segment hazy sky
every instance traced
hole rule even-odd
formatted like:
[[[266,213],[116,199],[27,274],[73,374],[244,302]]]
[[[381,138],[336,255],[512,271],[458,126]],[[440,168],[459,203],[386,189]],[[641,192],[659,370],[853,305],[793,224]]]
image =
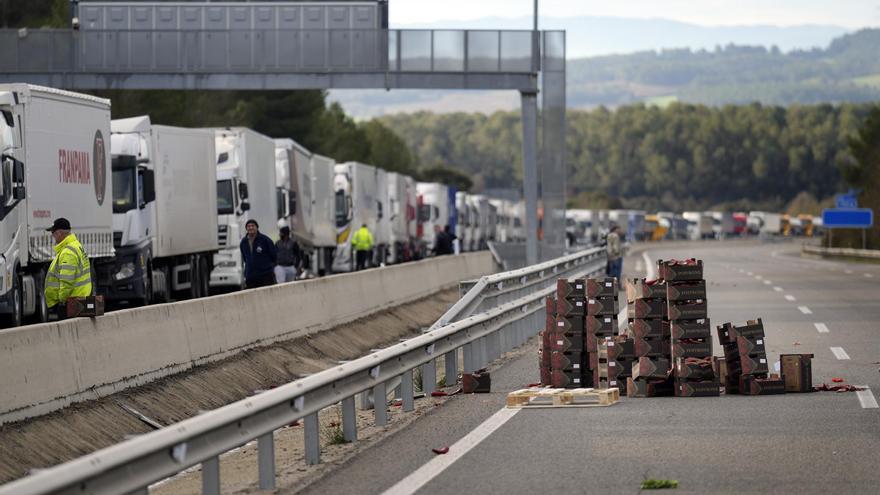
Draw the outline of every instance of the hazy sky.
[[[549,17],[592,16],[635,17],[640,18],[658,17],[705,25],[769,24],[782,26],[804,24],[828,24],[851,28],[880,25],[880,1],[876,0],[540,0],[540,15]],[[390,23],[394,25],[450,20],[469,20],[484,17],[510,17],[531,16],[534,0],[390,0]]]

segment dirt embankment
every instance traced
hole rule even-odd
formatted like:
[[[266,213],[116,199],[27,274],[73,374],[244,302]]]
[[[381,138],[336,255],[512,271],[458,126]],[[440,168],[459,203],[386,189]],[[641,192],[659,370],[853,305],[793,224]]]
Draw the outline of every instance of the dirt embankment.
[[[253,394],[257,390],[270,388],[336,365],[341,360],[350,360],[364,355],[371,349],[397,343],[399,339],[413,336],[434,322],[458,297],[458,289],[450,289],[427,298],[309,336],[247,351],[234,357],[98,400],[81,403],[42,417],[0,426],[0,484],[26,475],[29,470],[49,467],[123,441],[127,436],[147,433],[153,429],[120,406],[124,403],[165,426],[196,415],[200,411],[215,409]]]

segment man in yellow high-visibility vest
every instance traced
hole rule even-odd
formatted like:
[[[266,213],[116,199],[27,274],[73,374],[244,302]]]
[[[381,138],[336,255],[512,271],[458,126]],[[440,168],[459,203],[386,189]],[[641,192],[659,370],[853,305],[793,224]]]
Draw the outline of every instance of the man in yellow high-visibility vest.
[[[71,231],[70,222],[64,218],[57,218],[49,229],[56,243],[54,250],[56,254],[49,268],[45,282],[45,297],[47,305],[50,309],[54,308],[59,319],[64,319],[66,315],[66,304],[68,299],[72,297],[84,297],[92,294],[92,285],[90,265],[88,257],[79,241]]]
[[[356,260],[356,270],[361,270],[367,267],[369,259],[371,258],[373,245],[374,240],[365,222],[360,229],[356,231],[352,238],[352,246],[355,252]]]

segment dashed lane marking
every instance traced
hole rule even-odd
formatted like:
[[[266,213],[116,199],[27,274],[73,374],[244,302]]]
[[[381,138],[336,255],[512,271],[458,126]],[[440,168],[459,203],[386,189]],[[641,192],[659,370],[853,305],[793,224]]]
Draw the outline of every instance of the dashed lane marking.
[[[853,270],[850,270],[849,269],[845,270],[845,273],[848,274],[852,274],[854,273]]]
[[[798,306],[799,311],[806,315],[811,314],[812,314],[812,311],[806,306]]]
[[[753,272],[747,272],[748,277],[749,276],[753,276],[754,275]]]
[[[830,331],[826,324],[824,323],[814,323],[814,325],[819,333],[829,333]]]
[[[783,288],[776,286],[772,289],[776,292],[783,292]]]
[[[864,273],[864,277],[867,278],[873,278],[873,274],[868,273]]]
[[[511,409],[503,408],[455,443],[449,447],[448,453],[437,456],[384,492],[384,495],[407,495],[415,493],[475,447],[519,412],[522,409]]]
[[[755,279],[760,280],[764,279],[763,278],[763,276],[759,275],[755,275]]]
[[[850,360],[849,356],[842,347],[830,347],[830,349],[834,355],[838,360]]]
[[[860,388],[864,388],[864,390],[857,391],[857,395],[859,399],[862,408],[879,408],[878,403],[876,399],[868,386],[864,385],[862,386],[857,386]]]
[[[773,282],[769,280],[765,280],[762,282],[766,285],[771,285],[772,283]]]
[[[784,296],[786,300],[792,302],[796,301],[796,299],[793,295],[787,294]]]

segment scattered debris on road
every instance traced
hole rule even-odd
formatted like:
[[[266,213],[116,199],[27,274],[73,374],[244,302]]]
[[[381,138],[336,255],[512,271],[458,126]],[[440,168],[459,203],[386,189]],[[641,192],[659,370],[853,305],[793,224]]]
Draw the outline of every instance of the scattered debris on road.
[[[439,455],[447,454],[449,452],[449,448],[450,447],[447,446],[440,448],[434,448],[433,447],[432,452]]]
[[[641,489],[645,490],[666,489],[678,489],[678,480],[661,480],[649,479],[642,482]]]

